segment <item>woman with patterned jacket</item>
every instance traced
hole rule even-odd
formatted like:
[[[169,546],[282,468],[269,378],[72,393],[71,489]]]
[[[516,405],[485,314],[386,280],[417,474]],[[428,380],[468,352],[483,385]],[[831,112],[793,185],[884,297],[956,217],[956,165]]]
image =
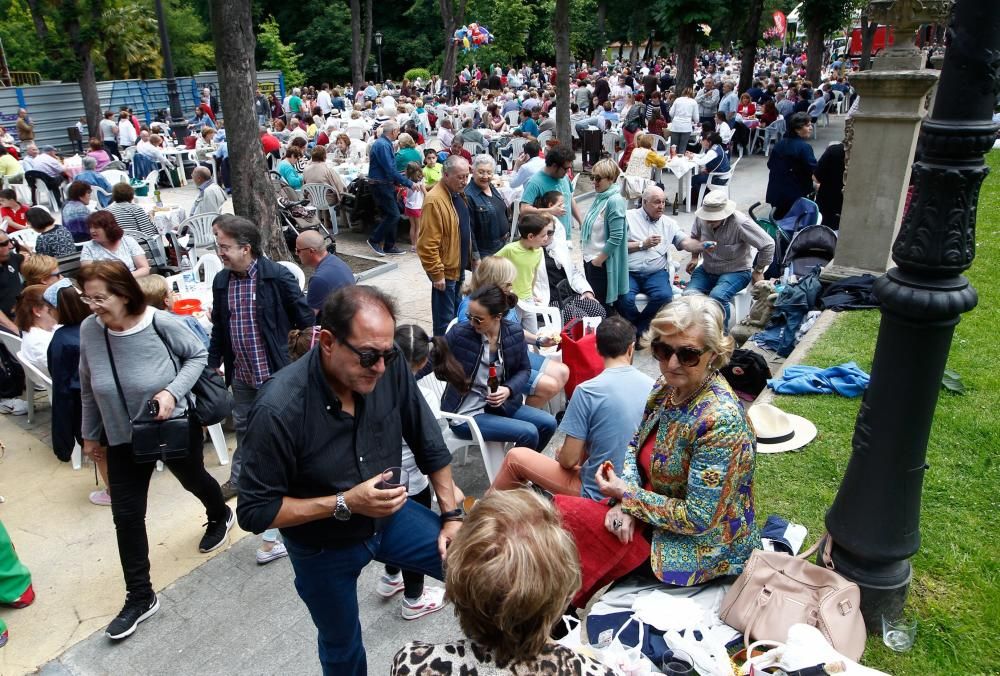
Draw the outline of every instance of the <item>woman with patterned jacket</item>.
[[[581,552],[582,588],[572,603],[580,607],[601,587],[641,567],[667,585],[692,586],[719,577],[739,575],[753,549],[760,547],[760,535],[754,521],[754,498],[753,494],[755,438],[738,399],[718,370],[728,362],[733,350],[733,339],[723,333],[722,312],[716,302],[704,296],[683,296],[663,308],[654,320],[647,336],[662,375],[649,396],[641,425],[627,450],[621,478],[611,468],[599,467],[596,479],[602,494],[612,499],[602,503],[574,497],[556,496],[556,503]]]

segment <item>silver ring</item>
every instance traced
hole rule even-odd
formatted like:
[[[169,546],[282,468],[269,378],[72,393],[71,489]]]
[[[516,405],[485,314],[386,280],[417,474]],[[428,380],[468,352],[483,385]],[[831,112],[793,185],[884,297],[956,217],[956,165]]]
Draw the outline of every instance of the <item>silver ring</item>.
[[[621,520],[615,519],[612,524],[614,530],[619,530],[621,529],[623,524]]]

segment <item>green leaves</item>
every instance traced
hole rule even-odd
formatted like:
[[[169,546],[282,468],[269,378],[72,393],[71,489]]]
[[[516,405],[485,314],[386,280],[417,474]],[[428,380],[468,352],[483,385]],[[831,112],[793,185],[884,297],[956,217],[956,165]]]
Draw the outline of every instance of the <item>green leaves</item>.
[[[962,395],[966,394],[966,390],[961,377],[958,373],[947,368],[944,372],[942,379],[942,387],[947,391],[953,394]]]
[[[258,44],[266,55],[262,65],[268,69],[277,69],[283,72],[285,80],[287,86],[297,86],[305,83],[305,74],[297,67],[302,55],[295,52],[295,42],[284,43],[280,35],[280,28],[276,20],[272,17],[268,17],[261,25],[257,37]]]

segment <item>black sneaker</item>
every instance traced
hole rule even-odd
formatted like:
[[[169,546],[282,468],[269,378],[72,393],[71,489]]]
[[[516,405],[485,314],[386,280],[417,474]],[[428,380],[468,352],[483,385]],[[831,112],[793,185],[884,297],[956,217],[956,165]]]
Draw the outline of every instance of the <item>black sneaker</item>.
[[[158,598],[154,595],[151,601],[127,599],[125,605],[117,616],[109,625],[106,631],[106,636],[113,640],[119,640],[127,637],[134,633],[139,623],[147,619],[157,612],[160,607]]]
[[[389,255],[394,255],[398,256],[401,255],[405,255],[405,251],[401,250],[394,246],[390,248],[384,250],[384,254],[385,253]]]
[[[238,490],[236,486],[231,481],[227,481],[220,486],[224,501],[228,501],[238,495]]]
[[[227,541],[228,535],[235,521],[235,515],[231,508],[226,507],[227,513],[225,519],[216,521],[211,520],[206,523],[206,531],[199,545],[199,551],[202,553],[208,553],[220,547]]]
[[[385,256],[385,252],[379,244],[375,243],[370,240],[367,240],[367,244],[374,253],[379,256]]]

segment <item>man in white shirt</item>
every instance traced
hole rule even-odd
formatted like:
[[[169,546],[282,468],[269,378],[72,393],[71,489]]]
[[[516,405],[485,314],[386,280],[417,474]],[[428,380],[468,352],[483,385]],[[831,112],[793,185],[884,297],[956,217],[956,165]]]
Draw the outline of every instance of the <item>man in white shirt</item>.
[[[118,142],[120,151],[124,151],[128,147],[135,145],[137,138],[137,134],[134,126],[129,118],[127,113],[123,111],[120,116],[118,125],[119,133]]]
[[[609,99],[613,104],[615,111],[620,112],[624,107],[626,96],[632,93],[632,88],[625,84],[625,76],[619,75],[617,84],[611,87]]]
[[[634,325],[639,336],[644,333],[660,308],[672,300],[673,293],[669,262],[670,243],[679,249],[690,251],[700,251],[701,243],[689,237],[679,230],[677,223],[664,215],[666,202],[663,190],[653,184],[644,190],[640,207],[626,211],[628,241],[629,291],[618,299],[616,309]],[[640,312],[634,300],[639,293],[648,297],[645,308]]]
[[[332,104],[332,99],[329,91],[330,87],[328,83],[323,83],[321,90],[317,94],[316,102],[322,112],[323,116],[328,116],[333,107]]]
[[[513,174],[510,183],[510,188],[517,188],[525,184],[534,175],[545,167],[545,159],[540,156],[540,144],[536,141],[530,141],[524,144],[521,155],[514,159]]]
[[[298,120],[294,118],[290,120],[287,128],[289,132],[288,137],[289,141],[296,137],[300,137],[308,141],[308,136],[305,130],[299,125]]]

